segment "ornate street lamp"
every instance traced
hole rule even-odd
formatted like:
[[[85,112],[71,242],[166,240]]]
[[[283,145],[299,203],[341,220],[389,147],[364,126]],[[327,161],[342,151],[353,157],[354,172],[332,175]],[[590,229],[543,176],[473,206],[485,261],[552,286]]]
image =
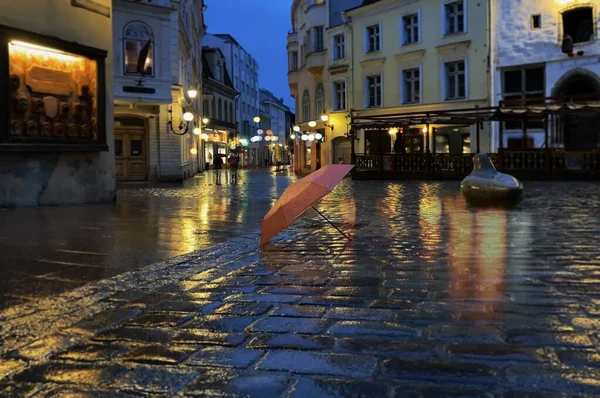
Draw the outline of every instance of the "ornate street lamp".
[[[193,121],[194,115],[190,112],[186,112],[182,115],[182,119],[180,121],[178,125],[178,131],[175,131],[173,125],[174,125],[172,117],[172,107],[167,110],[171,118],[167,122],[167,126],[173,134],[182,136],[186,134],[189,130],[189,123]]]

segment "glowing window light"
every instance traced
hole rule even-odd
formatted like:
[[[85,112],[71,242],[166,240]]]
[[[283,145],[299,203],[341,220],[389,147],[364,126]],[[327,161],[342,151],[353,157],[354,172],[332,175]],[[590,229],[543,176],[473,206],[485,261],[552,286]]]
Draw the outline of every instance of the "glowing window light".
[[[9,52],[15,51],[18,52],[22,52],[33,55],[38,55],[55,58],[64,61],[75,62],[79,62],[83,61],[83,57],[74,56],[59,50],[52,48],[45,47],[30,43],[19,41],[11,41],[9,44]]]

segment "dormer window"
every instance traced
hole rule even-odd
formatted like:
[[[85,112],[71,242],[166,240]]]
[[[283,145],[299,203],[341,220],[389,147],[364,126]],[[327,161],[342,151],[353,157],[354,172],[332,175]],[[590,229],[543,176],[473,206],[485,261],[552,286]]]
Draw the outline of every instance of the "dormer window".
[[[572,39],[574,44],[577,43],[581,43],[590,41],[594,39],[594,25],[593,8],[588,6],[576,7],[562,12],[563,37],[569,35]]]
[[[145,23],[135,21],[126,25],[124,31],[124,73],[129,74],[138,75],[138,61],[141,56],[146,57],[143,71],[145,76],[154,76],[153,59],[154,48],[153,48],[152,31]]]
[[[215,69],[215,76],[216,80],[221,81],[222,81],[222,69],[220,61],[217,61]]]

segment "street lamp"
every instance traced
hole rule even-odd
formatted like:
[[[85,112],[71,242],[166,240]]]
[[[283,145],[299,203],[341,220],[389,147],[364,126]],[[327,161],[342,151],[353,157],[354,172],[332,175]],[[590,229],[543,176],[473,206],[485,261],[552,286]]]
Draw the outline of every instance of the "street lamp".
[[[172,108],[169,108],[168,111],[170,118],[167,122],[167,126],[173,134],[182,136],[186,134],[189,130],[189,122],[193,121],[194,115],[190,112],[186,112],[182,115],[182,119],[180,121],[178,125],[178,131],[175,131],[173,125],[174,125],[172,117]]]
[[[253,118],[253,120],[255,123],[259,123],[261,120],[259,116],[257,116]]]
[[[298,131],[299,133],[301,129],[300,126],[296,125],[293,127],[293,131],[297,133]]]
[[[314,121],[309,121],[308,124],[308,126],[312,128],[316,127],[317,123]]]
[[[190,98],[193,99],[197,97],[198,91],[194,89],[188,89],[187,93]]]
[[[334,126],[331,124],[327,124],[329,118],[327,114],[323,113],[321,116],[321,120],[322,120],[325,127],[328,127],[332,129],[332,131],[334,130]]]

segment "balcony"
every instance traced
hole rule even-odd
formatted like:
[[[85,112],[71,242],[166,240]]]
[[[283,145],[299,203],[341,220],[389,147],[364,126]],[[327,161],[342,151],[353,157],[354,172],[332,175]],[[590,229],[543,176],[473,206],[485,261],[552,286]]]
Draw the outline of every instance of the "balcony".
[[[298,32],[293,30],[292,30],[288,33],[287,42],[287,46],[288,48],[291,46],[297,46],[298,42]]]
[[[292,94],[296,92],[298,88],[299,80],[299,72],[298,70],[288,71],[288,83],[290,90]]]
[[[326,51],[325,50],[318,52],[313,52],[308,54],[305,61],[307,68],[312,74],[318,74],[322,73],[326,63]]]

